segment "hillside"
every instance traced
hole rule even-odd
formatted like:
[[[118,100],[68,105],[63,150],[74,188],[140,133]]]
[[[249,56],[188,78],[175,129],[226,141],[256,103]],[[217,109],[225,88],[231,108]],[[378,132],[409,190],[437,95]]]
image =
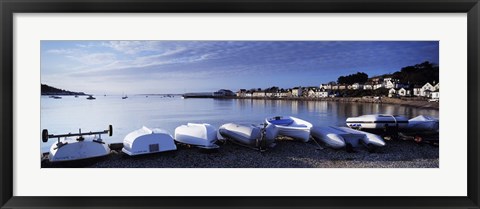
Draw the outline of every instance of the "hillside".
[[[59,89],[51,86],[49,86],[45,84],[41,84],[41,95],[87,95],[83,92],[76,92],[68,91],[63,89]]]

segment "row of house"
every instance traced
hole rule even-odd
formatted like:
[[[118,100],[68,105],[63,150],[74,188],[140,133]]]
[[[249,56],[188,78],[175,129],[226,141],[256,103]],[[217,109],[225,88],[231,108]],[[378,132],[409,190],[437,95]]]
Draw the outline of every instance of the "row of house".
[[[434,99],[439,99],[439,83],[437,83],[433,85],[427,82],[426,84],[422,85],[416,85],[412,87],[414,88],[404,88],[406,87],[398,88],[390,88],[389,91],[389,97],[403,96],[411,96],[426,97]]]
[[[358,90],[364,89],[362,90],[374,90],[382,88],[390,89],[393,88],[405,88],[409,86],[406,84],[402,84],[398,79],[388,78],[374,78],[369,81],[361,84],[362,83],[355,83],[351,85],[343,84],[321,84],[320,87],[321,89],[330,90],[343,90],[347,89]]]
[[[336,90],[351,89],[358,90],[360,85],[335,85],[323,84],[318,87],[297,87],[289,89],[284,89],[272,88],[264,90],[258,89],[257,90],[253,89],[252,90],[240,89],[236,94],[237,97],[263,97],[280,98],[301,97],[316,98],[335,97],[340,95]],[[408,85],[398,84],[398,80],[386,79],[387,83],[375,84],[384,88],[389,89],[387,96],[391,97],[408,96],[413,96],[426,97],[434,99],[439,99],[439,83],[434,85],[427,83],[422,86],[415,85],[413,88],[409,88]],[[371,89],[367,88],[363,90],[374,90],[379,88],[373,87]],[[365,88],[365,85],[361,86]]]
[[[319,98],[324,97],[334,97],[339,95],[335,94],[331,91],[327,91],[316,87],[296,87],[291,89],[265,90],[252,90],[240,89],[237,93],[237,97],[267,97],[280,98],[301,97]]]

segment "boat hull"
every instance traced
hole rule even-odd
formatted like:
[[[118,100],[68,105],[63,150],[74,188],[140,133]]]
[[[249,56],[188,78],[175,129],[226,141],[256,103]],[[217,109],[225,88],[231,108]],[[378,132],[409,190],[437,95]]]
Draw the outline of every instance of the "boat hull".
[[[217,147],[215,143],[217,140],[217,132],[216,128],[208,124],[204,124],[188,123],[187,125],[183,125],[179,126],[175,129],[175,141],[182,143],[187,144],[208,148],[213,147]]]
[[[320,140],[328,146],[335,149],[339,149],[345,147],[348,143],[353,147],[358,147],[362,145],[371,145],[379,147],[385,146],[385,143],[381,137],[377,135],[366,132],[361,131],[352,129],[347,127],[338,127],[328,126],[316,127],[318,126],[311,128],[311,133],[314,138]]]
[[[274,125],[278,128],[279,132],[278,134],[280,135],[289,137],[300,140],[304,142],[308,142],[310,138],[310,129],[312,128],[312,124],[304,120],[298,118],[287,116],[286,117],[282,116],[277,116],[277,117],[265,119],[266,123]]]
[[[165,131],[161,129],[151,129],[144,127],[140,129],[130,133],[124,138],[122,152],[123,152],[131,156],[138,155],[149,154],[168,151],[177,150],[173,137]]]
[[[356,129],[382,129],[386,128],[393,127],[401,129],[404,129],[408,127],[408,119],[402,116],[382,115],[361,115],[363,116],[355,117],[351,117],[347,118],[346,123],[348,127]]]
[[[82,160],[100,157],[108,155],[110,151],[109,147],[104,143],[100,142],[88,141],[77,141],[74,139],[69,139],[61,141],[66,144],[60,146],[56,143],[51,146],[48,158],[50,162],[62,162]]]
[[[408,129],[412,131],[438,131],[439,129],[439,120],[435,118],[421,115],[414,118],[410,119],[408,125]]]
[[[264,141],[262,141],[262,127],[259,127],[251,125],[244,125],[232,123],[228,123],[221,126],[218,131],[219,135],[225,139],[251,147],[259,148],[264,146],[268,147],[272,147],[278,134],[278,130],[275,126],[271,125],[267,125],[265,128],[265,135],[263,138]]]

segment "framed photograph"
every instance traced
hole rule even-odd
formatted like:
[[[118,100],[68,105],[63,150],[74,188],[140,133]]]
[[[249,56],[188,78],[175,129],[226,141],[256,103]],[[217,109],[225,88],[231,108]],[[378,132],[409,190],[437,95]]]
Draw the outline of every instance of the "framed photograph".
[[[307,2],[281,1],[187,1],[175,2],[158,0],[141,2],[125,1],[34,1],[1,1],[2,23],[1,43],[2,85],[1,190],[1,208],[41,208],[60,207],[109,208],[113,207],[186,208],[220,207],[225,208],[359,208],[363,207],[408,208],[479,208],[478,157],[478,40],[479,1],[348,1],[332,2],[319,0]]]

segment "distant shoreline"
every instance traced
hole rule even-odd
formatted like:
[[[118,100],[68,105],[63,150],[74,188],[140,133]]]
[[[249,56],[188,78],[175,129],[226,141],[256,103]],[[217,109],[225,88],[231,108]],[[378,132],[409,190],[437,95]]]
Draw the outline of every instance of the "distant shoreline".
[[[339,102],[362,103],[370,103],[387,104],[391,104],[407,106],[420,108],[433,109],[439,109],[439,102],[429,102],[425,100],[419,99],[415,97],[409,98],[395,98],[383,97],[379,99],[375,99],[374,97],[336,97],[314,98],[300,98],[290,97],[286,98],[264,97],[238,97],[234,96],[228,97],[190,97],[187,99],[203,98],[226,99],[232,99],[255,100],[279,100],[302,101],[326,101]]]

